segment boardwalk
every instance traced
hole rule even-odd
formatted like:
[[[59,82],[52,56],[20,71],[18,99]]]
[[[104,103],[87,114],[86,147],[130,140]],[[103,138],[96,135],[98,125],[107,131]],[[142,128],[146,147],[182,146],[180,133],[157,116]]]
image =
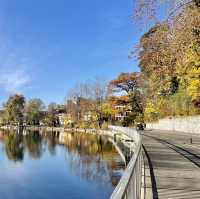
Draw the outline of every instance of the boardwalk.
[[[200,199],[200,136],[192,136],[192,140],[193,144],[191,144],[191,136],[187,134],[170,132],[159,131],[152,130],[154,131],[145,131],[143,134],[143,139],[144,151],[146,155],[145,162],[146,166],[148,162],[150,170],[150,174],[151,178],[146,175],[146,187],[153,188],[153,198],[166,199]]]

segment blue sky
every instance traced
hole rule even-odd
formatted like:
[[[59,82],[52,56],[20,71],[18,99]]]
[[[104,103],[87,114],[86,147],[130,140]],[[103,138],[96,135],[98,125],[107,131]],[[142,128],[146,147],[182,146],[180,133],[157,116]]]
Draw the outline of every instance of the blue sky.
[[[109,80],[114,78],[121,72],[129,72],[138,70],[136,60],[128,58],[129,53],[142,34],[140,27],[134,25],[132,18],[133,12],[133,0],[69,0],[0,0],[0,99],[0,103],[6,100],[9,95],[15,93],[23,93],[27,98],[40,97],[45,103],[54,102],[62,103],[68,90],[78,82],[89,80],[96,77]]]

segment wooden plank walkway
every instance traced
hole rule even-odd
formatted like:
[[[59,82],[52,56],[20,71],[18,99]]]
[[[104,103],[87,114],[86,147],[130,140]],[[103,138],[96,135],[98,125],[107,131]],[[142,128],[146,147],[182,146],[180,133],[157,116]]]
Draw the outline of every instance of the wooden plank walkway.
[[[146,178],[146,188],[153,188],[153,198],[156,199],[200,199],[200,135],[193,135],[193,144],[190,144],[191,140],[191,136],[187,134],[183,133],[168,132],[164,131],[152,130],[154,131],[144,131],[143,135],[143,139],[144,151],[146,156],[145,160],[145,164],[148,164],[150,169],[150,174]]]

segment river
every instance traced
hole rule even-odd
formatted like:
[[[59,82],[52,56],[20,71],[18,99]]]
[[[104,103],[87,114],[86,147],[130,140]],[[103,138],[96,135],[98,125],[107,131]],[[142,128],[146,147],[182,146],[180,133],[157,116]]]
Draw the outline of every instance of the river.
[[[3,199],[108,199],[119,181],[124,169],[124,165],[119,155],[112,144],[106,136],[78,133],[47,132],[31,131],[25,131],[17,134],[15,131],[0,131],[0,198]]]

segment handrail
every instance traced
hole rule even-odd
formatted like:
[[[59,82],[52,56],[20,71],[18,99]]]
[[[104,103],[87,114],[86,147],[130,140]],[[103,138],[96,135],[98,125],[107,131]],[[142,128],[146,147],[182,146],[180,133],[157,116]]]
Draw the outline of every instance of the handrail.
[[[139,199],[141,198],[142,178],[142,139],[140,133],[135,130],[136,129],[114,126],[109,126],[109,129],[115,132],[121,133],[126,135],[132,139],[133,139],[136,145],[136,147],[133,155],[126,169],[125,170],[123,175],[120,181],[111,196],[110,199]]]

